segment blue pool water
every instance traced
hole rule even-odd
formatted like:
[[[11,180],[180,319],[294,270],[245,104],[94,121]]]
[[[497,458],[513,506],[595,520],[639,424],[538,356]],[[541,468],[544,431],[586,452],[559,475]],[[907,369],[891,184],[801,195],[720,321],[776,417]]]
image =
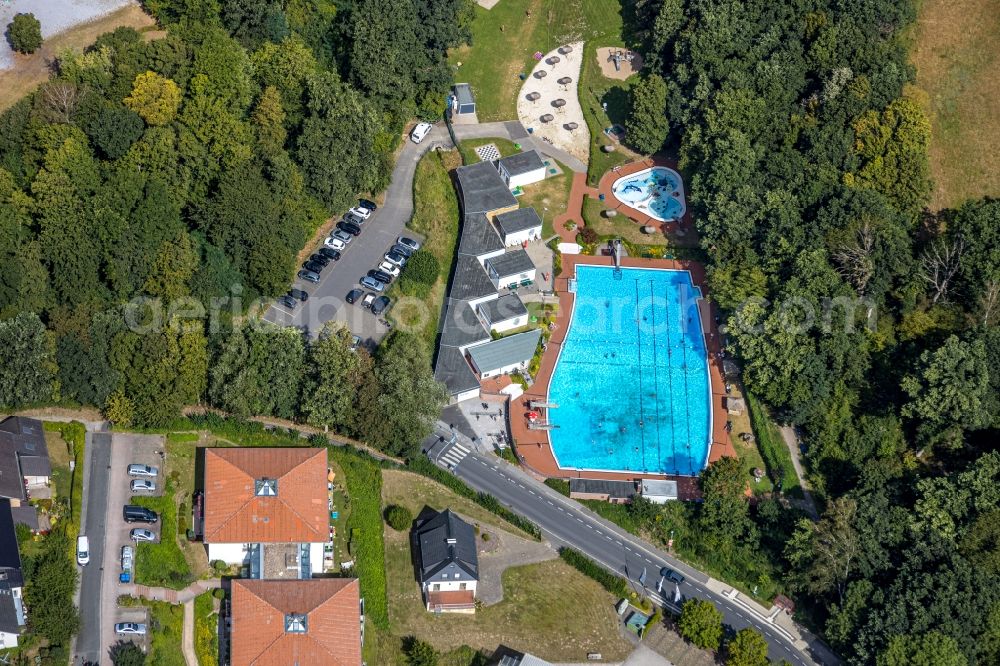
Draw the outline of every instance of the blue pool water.
[[[548,410],[549,421],[559,427],[549,432],[554,453],[560,467],[567,468],[696,475],[705,466],[710,438],[710,406],[707,355],[697,302],[700,295],[686,271],[624,268],[618,280],[612,267],[577,266],[576,296],[571,323],[550,384],[549,399],[560,407]]]
[[[612,185],[612,191],[615,197],[628,206],[661,221],[678,220],[683,217],[686,210],[682,181],[679,174],[674,170],[664,167],[653,167],[618,179]]]

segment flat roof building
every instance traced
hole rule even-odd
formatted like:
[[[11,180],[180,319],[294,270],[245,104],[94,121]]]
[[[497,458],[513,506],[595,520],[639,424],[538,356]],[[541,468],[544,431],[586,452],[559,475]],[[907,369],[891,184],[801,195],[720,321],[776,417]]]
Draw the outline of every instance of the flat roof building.
[[[481,377],[490,377],[509,372],[526,367],[536,351],[541,334],[540,328],[498,339],[466,350],[473,366]]]

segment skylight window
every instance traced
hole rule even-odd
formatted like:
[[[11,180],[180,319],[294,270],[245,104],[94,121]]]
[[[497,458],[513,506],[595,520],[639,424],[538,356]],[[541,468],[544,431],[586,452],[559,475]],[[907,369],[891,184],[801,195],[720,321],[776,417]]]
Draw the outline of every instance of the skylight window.
[[[264,478],[255,481],[255,496],[263,496],[272,497],[278,495],[278,484],[277,479],[272,479]]]
[[[306,634],[308,630],[308,622],[306,614],[289,614],[285,616],[285,629],[286,633]]]

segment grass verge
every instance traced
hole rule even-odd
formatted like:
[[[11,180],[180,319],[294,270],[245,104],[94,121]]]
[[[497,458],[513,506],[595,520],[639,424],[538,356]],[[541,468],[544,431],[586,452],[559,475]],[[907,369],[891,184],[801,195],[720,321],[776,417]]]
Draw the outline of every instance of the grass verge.
[[[168,477],[163,497],[133,497],[132,503],[155,510],[159,515],[159,529],[160,539],[158,543],[139,542],[136,551],[135,582],[142,585],[167,587],[173,589],[182,589],[195,580],[184,553],[178,542],[177,525],[176,484]]]
[[[619,38],[600,42],[590,41],[585,44],[583,65],[578,90],[579,99],[590,134],[590,159],[588,165],[588,184],[596,187],[602,175],[613,167],[630,161],[635,155],[604,134],[604,129],[614,123],[623,125],[628,114],[629,89],[636,77],[624,81],[608,79],[601,73],[596,54],[597,47],[624,46],[624,42]],[[609,153],[602,150],[604,145],[615,145],[615,150]],[[602,107],[607,102],[607,111]]]
[[[918,20],[913,35],[912,61],[917,70],[917,86],[924,91],[922,102],[929,116],[932,128],[929,155],[933,189],[931,207],[935,209],[957,206],[967,199],[1000,195],[1000,153],[995,148],[1000,128],[1000,106],[996,101],[1000,96],[1000,0],[971,0],[955,4],[946,0],[925,0],[919,4]]]
[[[219,617],[214,608],[214,600],[211,592],[205,592],[194,599],[194,646],[199,666],[216,666],[218,662],[218,625]]]
[[[44,422],[43,428],[50,435],[46,437],[52,469],[52,482],[55,488],[55,501],[68,508],[68,519],[66,528],[71,550],[70,555],[75,561],[76,549],[76,539],[81,530],[82,501],[83,491],[83,462],[85,458],[86,429],[81,422],[73,421],[68,423],[58,422]]]
[[[780,480],[781,491],[797,497],[802,497],[801,487],[793,466],[790,453],[778,429],[770,418],[762,404],[753,397],[749,392],[745,392],[746,401],[749,410],[756,443],[764,464],[772,481],[777,485]]]
[[[417,167],[414,179],[414,214],[407,227],[424,238],[423,249],[431,253],[439,263],[439,277],[433,286],[406,283],[410,292],[404,292],[403,281],[395,282],[388,293],[395,303],[388,315],[394,326],[403,330],[420,334],[430,349],[434,348],[448,280],[454,259],[459,227],[459,208],[456,194],[449,172],[461,164],[461,157],[456,151],[431,151],[423,157]]]
[[[151,634],[150,647],[146,662],[147,666],[186,666],[182,650],[183,630],[183,606],[164,602],[146,602],[150,610],[150,628]]]
[[[542,219],[542,239],[552,238],[557,233],[554,227],[554,217],[566,212],[572,185],[573,172],[559,163],[561,174],[548,177],[540,182],[526,186],[520,198],[520,205],[524,207],[533,206]]]
[[[503,158],[521,152],[519,145],[507,139],[499,138],[482,138],[480,139],[467,139],[460,142],[459,149],[462,159],[462,163],[466,165],[477,163],[481,160],[474,150],[477,148],[489,144],[494,144]]]

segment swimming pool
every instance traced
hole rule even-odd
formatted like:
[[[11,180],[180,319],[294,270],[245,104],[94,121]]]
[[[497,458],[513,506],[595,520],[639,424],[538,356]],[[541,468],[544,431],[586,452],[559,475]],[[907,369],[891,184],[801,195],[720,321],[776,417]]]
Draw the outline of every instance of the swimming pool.
[[[665,167],[652,167],[618,179],[612,185],[612,191],[615,197],[627,206],[661,221],[678,220],[685,214],[686,208],[682,181],[680,175],[672,169]]]
[[[558,427],[549,432],[553,452],[561,468],[695,475],[705,466],[709,450],[711,409],[707,355],[697,302],[701,295],[687,271],[623,268],[618,280],[612,267],[578,265],[573,315],[550,384],[548,399],[560,406],[548,410],[548,421]]]

